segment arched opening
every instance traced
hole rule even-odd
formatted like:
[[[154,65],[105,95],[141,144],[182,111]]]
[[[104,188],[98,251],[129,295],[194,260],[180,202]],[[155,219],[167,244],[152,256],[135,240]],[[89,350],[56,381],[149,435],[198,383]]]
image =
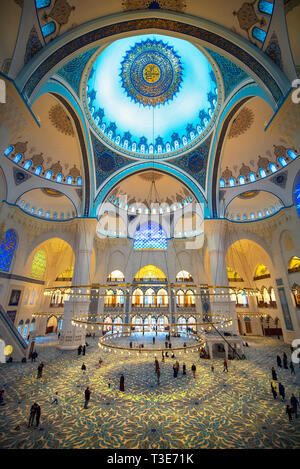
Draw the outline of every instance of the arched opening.
[[[196,333],[197,329],[196,324],[196,318],[192,316],[188,318],[188,331],[190,331],[194,333]]]
[[[47,321],[46,330],[45,332],[46,334],[55,333],[57,332],[58,325],[57,318],[55,316],[51,316]]]
[[[178,332],[187,332],[187,319],[185,317],[181,316],[178,319]]]
[[[122,321],[121,316],[120,318],[119,316],[115,318],[113,322],[113,327],[112,332],[114,333],[118,333],[122,332]]]
[[[149,307],[156,306],[156,300],[155,291],[151,288],[149,289],[147,289],[145,293],[144,305]]]
[[[112,318],[110,317],[106,317],[104,320],[105,325],[104,323],[103,329],[104,333],[111,331],[112,331]]]
[[[116,303],[115,295],[113,290],[107,290],[106,293],[104,302],[104,306],[107,307],[114,307]]]
[[[133,323],[132,330],[134,330],[135,332],[139,332],[143,331],[143,320],[141,316],[134,316],[132,319],[132,325]]]
[[[259,280],[269,278],[271,277],[270,273],[267,267],[263,264],[259,264],[256,269],[254,275],[254,280]]]
[[[139,306],[143,306],[144,296],[143,298],[143,293],[141,289],[136,289],[133,291],[132,300],[132,306],[139,307]]]
[[[299,272],[300,270],[300,258],[296,256],[294,256],[290,259],[288,269],[288,273],[292,273]]]
[[[107,281],[116,282],[123,282],[125,279],[124,273],[119,270],[114,270],[109,275],[108,274]]]
[[[162,307],[167,306],[169,302],[168,299],[168,294],[166,290],[164,289],[159,289],[157,293],[157,306]]]
[[[184,270],[179,271],[176,276],[176,281],[183,282],[193,282],[193,278],[191,274],[188,272]]]
[[[136,274],[134,278],[134,281],[166,281],[166,277],[162,270],[157,267],[153,265],[147,265],[140,269]]]
[[[157,323],[158,331],[167,331],[169,328],[169,324],[168,317],[164,315],[165,316],[159,316],[157,320]]]

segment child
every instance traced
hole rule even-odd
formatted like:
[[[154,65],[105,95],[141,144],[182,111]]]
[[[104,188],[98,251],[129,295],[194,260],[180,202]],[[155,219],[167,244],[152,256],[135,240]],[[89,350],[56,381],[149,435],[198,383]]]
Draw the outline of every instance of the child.
[[[54,404],[54,403],[58,404],[58,392],[55,392],[54,397],[54,399],[52,403],[50,404]]]

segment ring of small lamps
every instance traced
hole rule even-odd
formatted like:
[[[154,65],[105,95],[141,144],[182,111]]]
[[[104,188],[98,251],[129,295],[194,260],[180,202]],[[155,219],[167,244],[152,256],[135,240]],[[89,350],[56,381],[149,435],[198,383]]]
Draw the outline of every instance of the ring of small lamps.
[[[92,332],[97,326],[100,331],[102,326],[119,326],[134,327],[138,325],[135,323],[127,323],[121,322],[115,325],[104,322],[99,322],[88,320],[92,316],[98,316],[98,314],[86,314],[77,318],[73,318],[71,322],[73,326],[88,329]],[[151,349],[147,348],[139,348],[137,354],[142,352],[147,354],[149,352],[154,353],[160,351],[166,351],[175,350],[180,351],[189,349],[193,352],[197,350],[201,346],[205,346],[205,340],[196,333],[190,332],[186,332],[185,335],[191,335],[198,343],[195,350],[195,345],[191,345],[183,347],[178,347],[170,349],[166,348]],[[204,333],[204,329],[210,331],[214,326],[217,330],[219,326],[222,328],[232,324],[232,318],[221,314],[212,314],[212,318],[220,318],[220,321],[200,322],[193,323],[193,326],[202,326],[201,329]],[[106,340],[110,340],[112,336],[123,337],[130,336],[130,333],[113,333],[108,336],[104,336],[99,339],[98,346],[104,349],[106,348],[110,351],[115,350],[115,354],[117,350],[127,351],[130,356],[132,349],[123,346],[106,343]],[[171,329],[176,326],[182,326],[182,323],[172,323],[170,326]],[[118,312],[114,314],[120,315]],[[149,329],[152,325],[148,325]],[[127,312],[122,314],[128,314]],[[143,326],[145,332],[145,325],[144,327]]]

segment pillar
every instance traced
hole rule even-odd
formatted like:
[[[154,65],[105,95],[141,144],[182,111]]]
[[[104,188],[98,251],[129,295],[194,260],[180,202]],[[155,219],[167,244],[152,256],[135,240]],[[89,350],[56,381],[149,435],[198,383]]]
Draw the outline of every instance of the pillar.
[[[72,320],[77,317],[89,314],[90,297],[85,295],[91,290],[87,288],[81,288],[82,296],[71,296],[69,301],[65,301],[64,306],[63,324],[58,349],[71,350],[77,349],[79,345],[85,344],[85,327],[80,328],[72,325]],[[79,219],[77,227],[75,255],[75,264],[72,285],[78,287],[90,285],[90,264],[97,221],[93,219]]]
[[[219,219],[217,220],[206,220],[205,225],[205,233],[209,252],[211,269],[212,283],[214,287],[228,287],[228,279],[226,261],[226,245],[225,243],[227,235],[227,221]],[[235,304],[230,297],[228,288],[215,288],[210,290],[210,294],[215,290],[216,296],[210,296],[210,310],[212,314],[223,314],[232,317],[232,326],[226,326],[225,330],[238,335],[238,330],[237,317],[235,309]]]

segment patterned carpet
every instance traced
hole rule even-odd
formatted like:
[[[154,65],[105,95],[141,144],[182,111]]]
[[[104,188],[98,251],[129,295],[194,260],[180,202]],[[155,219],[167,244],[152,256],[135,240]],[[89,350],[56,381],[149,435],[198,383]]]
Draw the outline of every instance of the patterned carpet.
[[[300,448],[300,416],[289,423],[285,410],[286,403],[273,399],[270,386],[271,378],[271,366],[276,366],[276,355],[285,352],[290,356],[289,347],[278,340],[267,338],[246,338],[250,348],[245,348],[247,360],[229,362],[229,373],[223,373],[223,359],[200,360],[195,352],[176,356],[180,363],[180,370],[177,378],[172,377],[174,359],[168,358],[163,364],[159,356],[161,375],[160,386],[157,385],[153,357],[141,356],[99,352],[96,340],[88,339],[89,344],[85,357],[77,356],[77,352],[64,352],[56,350],[55,343],[40,343],[37,347],[39,354],[38,360],[43,360],[45,364],[42,380],[36,379],[38,362],[0,364],[0,387],[5,389],[5,405],[0,407],[0,448],[148,448],[152,449],[209,448]],[[296,376],[291,376],[290,370],[277,369],[278,379],[285,385],[287,401],[293,391],[299,399],[300,383],[300,368],[296,365]],[[27,427],[30,407],[35,400],[40,404],[42,413],[40,428]],[[84,390],[88,384],[92,392],[89,408],[84,410]],[[122,372],[125,377],[125,393],[119,392],[119,380]],[[55,391],[59,392],[59,405],[51,404]],[[192,377],[191,366],[194,360],[197,367],[196,380]],[[83,376],[81,369],[83,360],[87,367],[87,375]],[[182,375],[183,359],[187,367],[187,375]],[[104,360],[102,368],[97,367],[100,355]],[[213,363],[215,368],[214,374],[210,369]],[[107,387],[110,378],[111,388]]]

